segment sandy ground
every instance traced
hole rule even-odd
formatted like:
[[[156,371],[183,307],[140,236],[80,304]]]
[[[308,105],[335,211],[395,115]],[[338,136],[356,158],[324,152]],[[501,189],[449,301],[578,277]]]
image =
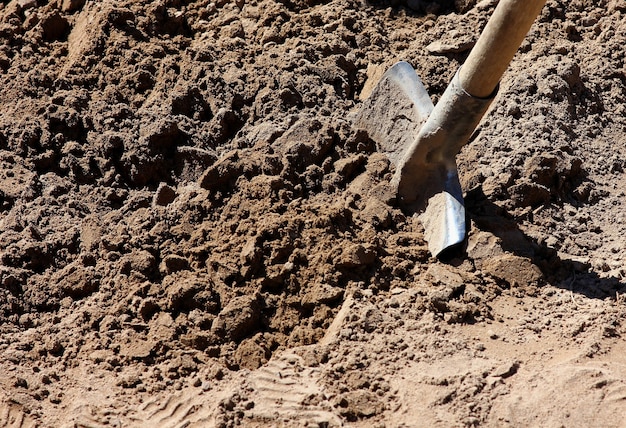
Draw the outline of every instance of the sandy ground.
[[[435,103],[477,39],[497,1],[398,1],[239,0],[155,1],[16,0],[0,3],[0,426],[13,427],[190,427],[194,426],[373,427],[474,426],[497,427],[626,427],[626,172],[626,6],[622,0],[549,0],[502,80],[499,93],[471,141],[457,157],[468,212],[469,232],[466,253],[444,263],[429,256],[420,221],[402,211],[389,184],[394,169],[366,133],[354,128],[350,119],[379,74],[399,59],[413,64]]]

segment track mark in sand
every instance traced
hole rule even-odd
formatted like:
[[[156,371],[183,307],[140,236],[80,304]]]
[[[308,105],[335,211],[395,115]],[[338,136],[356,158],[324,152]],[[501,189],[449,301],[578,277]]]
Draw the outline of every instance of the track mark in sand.
[[[206,404],[214,401],[205,392],[198,388],[188,387],[177,393],[157,396],[152,398],[137,407],[127,409],[118,414],[120,405],[111,404],[98,408],[91,406],[84,406],[80,409],[76,409],[80,414],[74,421],[74,427],[81,428],[127,427],[139,428],[178,428],[207,427],[214,426],[215,410],[215,405]]]
[[[214,421],[214,408],[207,406],[208,396],[194,388],[189,388],[176,395],[172,395],[162,400],[157,399],[149,401],[139,408],[137,414],[132,418],[135,426],[148,427],[161,427],[165,428],[184,427],[188,428],[212,426]]]
[[[271,422],[280,426],[317,426],[333,427],[342,425],[341,418],[334,412],[331,404],[323,392],[319,385],[320,374],[319,369],[305,366],[301,357],[292,353],[286,353],[274,358],[266,365],[251,373],[248,378],[248,384],[251,389],[247,398],[254,403],[254,407],[246,411],[245,419],[256,423]]]
[[[0,426],[6,428],[34,428],[38,426],[35,420],[24,412],[21,405],[10,399],[7,399],[0,397]]]
[[[156,398],[145,403],[130,417],[133,426],[146,428],[151,427],[173,428],[184,427],[186,428],[214,426],[215,416],[215,391],[210,392],[206,392],[194,387],[189,387],[176,394],[166,397]]]

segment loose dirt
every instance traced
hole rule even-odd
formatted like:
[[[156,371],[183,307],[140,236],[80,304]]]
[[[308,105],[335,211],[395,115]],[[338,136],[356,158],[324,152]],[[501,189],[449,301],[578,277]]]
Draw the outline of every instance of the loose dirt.
[[[474,44],[497,1],[216,0],[178,1],[15,0],[0,3],[0,423],[7,427],[330,426],[376,427],[461,426],[626,427],[626,400],[626,198],[626,8],[621,0],[549,0],[503,79],[497,98],[458,160],[470,226],[466,253],[445,263],[430,258],[418,219],[403,214],[388,183],[394,169],[366,133],[352,128],[351,117],[382,71],[401,58],[414,65],[435,103]]]

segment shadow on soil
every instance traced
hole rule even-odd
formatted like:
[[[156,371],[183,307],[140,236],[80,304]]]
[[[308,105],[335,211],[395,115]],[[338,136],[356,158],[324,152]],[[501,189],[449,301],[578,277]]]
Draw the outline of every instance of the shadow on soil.
[[[500,238],[502,247],[506,251],[522,257],[528,257],[541,270],[548,284],[571,291],[590,298],[603,299],[608,297],[616,298],[617,293],[626,293],[626,284],[617,278],[603,278],[591,269],[591,265],[574,260],[566,259],[559,257],[555,249],[542,245],[522,232],[513,217],[502,208],[490,201],[484,194],[481,188],[477,188],[468,192],[465,199],[467,214],[478,229],[489,232]]]

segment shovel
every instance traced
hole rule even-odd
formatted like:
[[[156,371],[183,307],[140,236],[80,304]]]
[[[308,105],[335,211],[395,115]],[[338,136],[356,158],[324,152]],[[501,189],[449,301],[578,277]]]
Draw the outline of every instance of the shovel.
[[[458,71],[435,107],[424,86],[414,70],[407,62],[398,62],[384,74],[355,117],[355,127],[366,130],[382,152],[386,153],[396,170],[392,182],[402,207],[410,214],[417,214],[424,227],[429,249],[433,256],[441,258],[465,242],[466,230],[464,202],[455,157],[467,142],[498,91],[498,83],[546,0],[501,0],[466,61]]]

